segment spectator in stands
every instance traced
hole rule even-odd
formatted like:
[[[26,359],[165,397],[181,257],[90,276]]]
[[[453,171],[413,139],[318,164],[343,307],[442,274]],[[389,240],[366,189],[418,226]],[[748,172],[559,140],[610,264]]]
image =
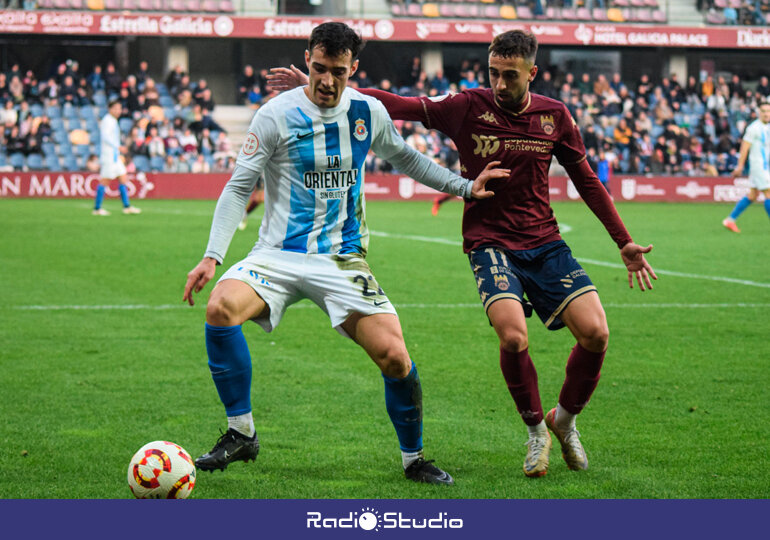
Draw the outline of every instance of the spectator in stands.
[[[262,102],[263,98],[261,89],[258,84],[254,84],[249,92],[248,92],[246,104],[250,106],[253,109],[258,109]]]
[[[449,89],[449,80],[445,75],[443,69],[438,69],[430,80],[429,83],[430,88],[434,89],[438,95],[443,95],[447,93]]]
[[[203,98],[204,92],[209,88],[206,79],[200,79],[197,84],[194,88],[193,93],[193,98],[196,102],[200,103]]]
[[[366,71],[360,68],[355,74],[353,79],[357,84],[359,88],[368,88],[374,85],[371,80],[368,76]]]
[[[594,93],[598,96],[602,96],[602,95],[606,94],[610,87],[609,83],[606,78],[603,74],[599,74],[593,86]]]
[[[189,127],[184,130],[182,134],[178,136],[179,144],[183,152],[188,153],[198,153],[198,139],[192,132]],[[203,132],[208,130],[203,130],[200,135],[202,136]]]
[[[142,92],[144,90],[147,79],[150,77],[148,70],[148,61],[143,60],[139,62],[139,67],[134,77],[136,81],[136,85],[138,92]]]
[[[202,108],[213,112],[216,105],[214,100],[212,96],[211,88],[205,88],[199,95],[196,101]]]
[[[237,92],[238,90],[237,102],[241,104],[253,104],[250,100],[250,94],[254,86],[257,82],[257,78],[251,65],[245,65],[242,72],[239,76],[237,82]]]
[[[186,74],[182,66],[177,64],[169,73],[166,79],[166,86],[171,94],[172,95],[178,95],[181,91],[180,87],[183,78]]]
[[[593,93],[593,84],[591,81],[589,73],[584,72],[581,76],[579,81],[577,85],[578,92],[582,95],[587,95]]]
[[[145,86],[143,92],[147,106],[156,106],[160,104],[160,94],[155,84],[154,79],[148,77],[145,81]]]
[[[108,97],[118,94],[123,82],[121,76],[117,71],[113,62],[109,62],[106,67],[105,72],[103,76],[105,85],[105,90]]]
[[[18,120],[18,113],[15,108],[13,103],[10,99],[4,102],[2,111],[0,111],[0,123],[7,129],[17,124]]]
[[[77,105],[77,88],[74,83],[73,77],[70,75],[66,75],[63,80],[59,88],[59,100],[62,105],[66,103],[74,105]]]
[[[145,144],[148,157],[162,156],[161,157],[166,155],[166,144],[163,138],[160,137],[157,127],[153,126],[149,128]],[[170,152],[169,155],[174,156]]]
[[[86,78],[88,85],[93,92],[106,91],[105,81],[102,75],[102,69],[101,65],[97,64],[93,66],[93,70]]]
[[[142,137],[137,126],[133,126],[127,139],[128,151],[130,155],[134,156],[139,155],[149,157],[149,151],[147,143],[149,138]]]
[[[191,173],[209,173],[211,169],[209,163],[206,161],[204,156],[199,154],[194,159],[191,164]]]
[[[770,94],[770,82],[767,76],[762,75],[760,78],[758,86],[756,88],[756,92],[760,94],[763,98],[767,98]]]

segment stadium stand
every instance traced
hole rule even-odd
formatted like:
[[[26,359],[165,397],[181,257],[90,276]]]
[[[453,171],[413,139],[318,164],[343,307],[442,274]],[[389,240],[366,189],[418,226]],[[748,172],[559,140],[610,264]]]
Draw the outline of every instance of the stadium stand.
[[[770,0],[699,0],[697,3],[698,10],[704,13],[705,21],[710,24],[725,25],[757,25],[761,26],[770,24]]]
[[[69,10],[118,11],[135,11],[180,13],[236,13],[234,3],[230,0],[91,0],[36,0],[37,8],[42,9]]]
[[[554,0],[547,3],[540,0],[511,0],[499,2],[495,0],[447,0],[439,2],[413,2],[406,0],[391,0],[391,12],[394,17],[486,19],[521,20],[582,21],[652,23],[660,24],[667,21],[666,12],[660,8],[658,0],[570,0]]]

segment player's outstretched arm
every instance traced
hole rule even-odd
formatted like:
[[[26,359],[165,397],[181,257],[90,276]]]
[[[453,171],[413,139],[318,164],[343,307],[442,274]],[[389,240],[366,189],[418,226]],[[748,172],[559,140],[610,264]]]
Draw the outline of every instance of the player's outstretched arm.
[[[650,252],[653,246],[649,244],[646,248],[632,242],[629,242],[621,248],[620,253],[622,259],[628,270],[628,280],[630,288],[633,288],[633,277],[635,276],[641,291],[645,291],[645,284],[648,289],[653,288],[650,278],[657,280],[657,276],[643,255]]]
[[[204,257],[198,265],[189,272],[187,276],[187,281],[184,290],[183,301],[187,301],[192,306],[194,305],[193,292],[197,293],[201,291],[206,284],[214,277],[217,261],[209,257]]]
[[[291,64],[290,68],[278,67],[270,69],[270,73],[266,76],[267,82],[267,91],[283,91],[290,90],[299,86],[307,85],[309,81],[308,76],[298,68]]]

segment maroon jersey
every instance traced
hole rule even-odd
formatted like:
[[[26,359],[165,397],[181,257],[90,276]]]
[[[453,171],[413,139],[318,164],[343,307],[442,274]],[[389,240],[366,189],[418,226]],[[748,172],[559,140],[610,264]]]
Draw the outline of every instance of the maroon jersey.
[[[531,249],[561,238],[550,204],[548,176],[552,155],[566,167],[579,193],[605,226],[620,248],[631,240],[604,188],[585,162],[585,151],[579,131],[566,107],[560,102],[540,95],[528,93],[528,102],[518,114],[511,113],[497,106],[492,89],[475,89],[436,98],[403,98],[381,91],[361,90],[383,101],[392,118],[421,121],[427,128],[440,130],[454,141],[460,154],[463,176],[475,179],[490,161],[501,161],[500,167],[512,169],[510,178],[489,180],[486,188],[495,192],[495,196],[488,199],[466,201],[463,219],[464,251],[469,251],[485,245],[493,245],[513,250]]]

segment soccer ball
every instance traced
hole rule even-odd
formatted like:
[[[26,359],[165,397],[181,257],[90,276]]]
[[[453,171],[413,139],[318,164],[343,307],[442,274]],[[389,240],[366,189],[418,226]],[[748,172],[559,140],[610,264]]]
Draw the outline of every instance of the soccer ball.
[[[188,497],[194,488],[196,477],[196,471],[192,458],[182,447],[174,443],[165,441],[154,441],[145,445],[136,452],[129,463],[127,475],[128,485],[136,499],[184,499]]]

